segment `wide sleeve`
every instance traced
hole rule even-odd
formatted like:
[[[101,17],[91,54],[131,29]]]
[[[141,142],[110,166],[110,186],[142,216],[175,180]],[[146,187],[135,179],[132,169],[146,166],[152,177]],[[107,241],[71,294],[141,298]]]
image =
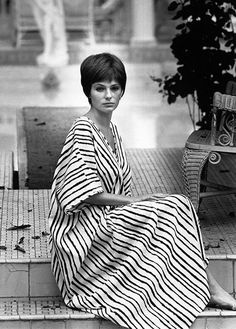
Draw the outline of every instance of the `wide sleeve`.
[[[82,208],[84,204],[83,202],[89,197],[99,193],[103,192],[102,184],[97,173],[96,160],[95,158],[94,143],[91,125],[85,120],[77,120],[68,135],[63,148],[56,170],[54,177],[54,182],[55,194],[58,202],[65,213],[69,214],[73,212],[77,212]]]

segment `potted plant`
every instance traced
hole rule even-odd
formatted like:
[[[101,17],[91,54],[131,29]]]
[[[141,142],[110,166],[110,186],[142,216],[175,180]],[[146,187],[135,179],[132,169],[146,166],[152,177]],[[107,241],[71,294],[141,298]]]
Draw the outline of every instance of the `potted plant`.
[[[206,130],[210,127],[212,98],[215,91],[224,92],[227,81],[235,79],[235,56],[236,58],[235,43],[236,39],[234,19],[236,16],[236,0],[175,0],[170,3],[168,9],[174,13],[173,19],[180,21],[176,26],[176,34],[172,40],[171,47],[172,52],[177,61],[177,72],[172,75],[168,75],[161,79],[153,76],[153,80],[159,83],[160,91],[166,97],[169,104],[174,103],[179,96],[186,99],[188,105],[191,118],[195,127],[196,124]],[[198,109],[200,115],[196,123],[196,109]]]

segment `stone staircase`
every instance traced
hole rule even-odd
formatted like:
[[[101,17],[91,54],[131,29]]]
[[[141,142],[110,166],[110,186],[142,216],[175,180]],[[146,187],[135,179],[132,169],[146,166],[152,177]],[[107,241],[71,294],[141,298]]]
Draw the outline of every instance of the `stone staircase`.
[[[10,185],[0,189],[0,218],[1,222],[0,245],[0,329],[36,329],[41,328],[46,329],[119,329],[111,322],[96,318],[92,315],[67,308],[61,298],[50,269],[50,254],[48,246],[48,224],[47,219],[50,191],[45,189],[35,190],[20,190],[12,189]],[[218,281],[231,293],[235,293],[236,281],[235,275],[236,247],[236,222],[232,215],[236,212],[235,200],[231,198],[230,202],[225,199],[221,203],[216,199],[205,205],[202,205],[201,216],[205,216],[202,226],[202,230],[207,253],[209,257],[211,270]],[[171,150],[129,150],[129,156],[135,172],[134,179],[134,193],[139,193],[142,185],[146,182],[144,192],[154,191],[157,184],[165,191],[169,192],[170,186],[177,192],[181,192],[179,161],[181,154],[181,149]],[[236,329],[236,312],[217,309],[206,309],[196,320],[191,329]],[[222,217],[222,213],[226,213],[230,210],[230,218]],[[154,163],[158,160],[159,164],[158,173]],[[219,247],[215,242],[220,240]],[[0,159],[6,159],[3,155]],[[220,205],[226,204],[225,208]]]
[[[171,52],[169,43],[162,43],[155,45],[152,47],[140,47],[127,44],[109,43],[96,43],[92,45],[84,43],[69,42],[68,46],[69,60],[69,65],[80,63],[86,57],[92,54],[100,52],[110,52],[114,53],[124,61],[130,63],[162,63],[168,61],[175,61],[173,54]],[[32,66],[36,65],[36,58],[42,51],[42,47],[37,45],[27,46],[19,48],[15,48],[7,42],[0,42],[0,65],[17,65]]]
[[[50,269],[50,255],[48,245],[48,233],[47,216],[50,190],[6,190],[0,191],[1,224],[0,263],[0,328],[25,328],[78,328],[115,328],[115,326],[107,321],[100,320],[89,314],[67,308],[60,297],[60,294]]]

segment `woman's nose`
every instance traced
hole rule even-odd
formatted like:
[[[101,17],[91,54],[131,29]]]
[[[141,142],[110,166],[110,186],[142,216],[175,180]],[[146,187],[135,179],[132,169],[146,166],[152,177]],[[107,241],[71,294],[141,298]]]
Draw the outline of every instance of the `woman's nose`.
[[[106,99],[111,99],[112,97],[111,91],[112,90],[108,89],[106,91]]]

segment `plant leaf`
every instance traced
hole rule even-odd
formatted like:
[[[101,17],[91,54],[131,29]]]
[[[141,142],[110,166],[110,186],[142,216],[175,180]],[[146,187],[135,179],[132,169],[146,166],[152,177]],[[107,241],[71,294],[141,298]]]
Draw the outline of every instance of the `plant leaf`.
[[[19,252],[25,253],[26,251],[21,247],[17,244],[16,243],[14,250],[21,251]]]
[[[175,1],[174,1],[170,3],[168,7],[169,12],[170,11],[172,11],[176,10],[179,5],[179,3]]]
[[[28,224],[23,224],[21,225],[15,225],[9,228],[6,229],[9,230],[19,230],[26,229],[32,226]]]

